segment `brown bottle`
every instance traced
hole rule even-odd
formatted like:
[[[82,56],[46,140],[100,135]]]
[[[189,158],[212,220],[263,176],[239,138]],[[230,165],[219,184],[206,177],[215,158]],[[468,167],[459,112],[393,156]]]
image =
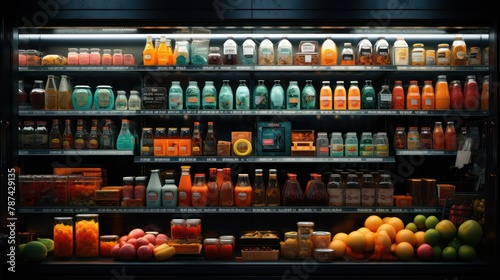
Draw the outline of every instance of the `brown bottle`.
[[[203,142],[203,155],[208,156],[215,156],[217,155],[216,142],[214,131],[214,126],[213,122],[208,122],[208,125],[207,134]]]
[[[231,169],[229,168],[225,168],[223,169],[224,175],[224,180],[220,187],[220,205],[223,206],[233,206],[234,204],[234,186],[232,182],[231,173]]]
[[[200,123],[198,122],[194,122],[194,124],[192,140],[191,146],[192,152],[191,151],[192,156],[199,156],[203,155],[203,148],[202,150],[203,145],[203,141],[201,136],[200,127]]]
[[[327,206],[329,203],[329,199],[327,191],[325,185],[321,179],[321,175],[319,174],[313,174],[313,179],[311,182],[307,191],[304,195],[305,199],[305,204],[309,206]]]
[[[49,148],[52,149],[61,149],[62,147],[63,140],[62,139],[62,135],[60,131],[59,125],[59,121],[58,119],[54,119],[52,123],[52,126],[49,137]]]
[[[68,150],[69,149],[73,149],[74,145],[73,134],[71,130],[71,121],[70,119],[66,119],[65,122],[65,126],[62,137],[63,141],[62,142],[62,149]]]

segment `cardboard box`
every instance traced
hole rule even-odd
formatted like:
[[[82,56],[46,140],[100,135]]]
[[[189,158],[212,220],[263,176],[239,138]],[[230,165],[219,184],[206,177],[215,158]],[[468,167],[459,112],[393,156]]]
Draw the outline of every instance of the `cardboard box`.
[[[256,146],[257,146],[257,155],[262,156],[291,156],[291,122],[257,122],[257,132],[258,134]]]

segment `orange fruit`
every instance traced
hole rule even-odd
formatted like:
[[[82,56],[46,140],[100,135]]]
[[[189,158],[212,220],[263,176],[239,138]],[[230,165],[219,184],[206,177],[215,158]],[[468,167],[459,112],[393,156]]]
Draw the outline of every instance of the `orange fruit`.
[[[369,252],[373,251],[375,247],[375,243],[374,239],[375,233],[370,231],[364,233],[366,238],[366,243],[364,251]]]
[[[377,232],[383,230],[385,230],[388,234],[391,240],[391,242],[394,242],[395,240],[396,232],[397,234],[395,227],[388,223],[384,223],[378,227]]]
[[[347,251],[346,250],[346,244],[341,240],[334,240],[332,241],[331,241],[328,247],[334,250],[334,259],[343,259],[345,256]]]
[[[402,242],[407,242],[413,246],[415,246],[417,241],[417,240],[414,233],[411,230],[407,229],[403,229],[399,231],[398,231],[395,238],[395,242],[398,244]]]
[[[414,234],[416,239],[416,242],[415,247],[418,247],[423,244],[426,243],[425,240],[425,231],[419,230],[421,231],[418,231]]]
[[[404,241],[402,242],[397,244],[394,252],[397,258],[402,261],[408,261],[412,259],[414,254],[414,246],[409,243]]]
[[[345,244],[347,241],[348,234],[347,234],[343,232],[339,232],[333,236],[332,241],[335,240],[340,240],[344,242]]]
[[[357,230],[358,231],[359,231],[363,233],[374,232],[369,229],[365,227],[362,227]]]
[[[384,249],[382,250],[386,252],[390,251],[391,245],[392,243],[388,234],[385,230],[381,230],[376,233],[375,234],[375,244],[376,246],[380,246]]]
[[[383,218],[382,217],[383,223],[387,223],[387,221],[392,217],[389,216],[387,216]]]
[[[391,217],[387,219],[386,223],[390,224],[395,228],[396,232],[398,232],[403,229],[405,228],[405,226],[403,222],[400,218],[396,217]]]
[[[373,232],[376,232],[379,226],[383,224],[383,219],[376,215],[372,215],[368,217],[367,217],[364,222],[364,226]]]
[[[357,231],[352,231],[352,232],[348,234],[348,236],[346,244],[352,251],[356,252],[360,252],[364,250],[366,246],[366,237],[364,233]]]

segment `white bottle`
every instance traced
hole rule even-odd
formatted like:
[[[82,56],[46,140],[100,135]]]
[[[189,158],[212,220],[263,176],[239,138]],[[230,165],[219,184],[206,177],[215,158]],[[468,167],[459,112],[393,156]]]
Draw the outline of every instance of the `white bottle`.
[[[117,96],[115,100],[115,109],[118,110],[127,110],[128,108],[128,100],[126,96],[126,92],[123,90],[118,90],[117,92]]]
[[[175,183],[174,179],[170,178],[167,178],[164,185],[162,186],[161,193],[162,206],[168,208],[172,208],[177,206],[178,187]]]
[[[256,48],[256,44],[253,39],[249,38],[243,42],[242,47],[242,51],[243,55],[242,56],[241,61],[243,65],[255,65],[256,63],[257,57]]]
[[[142,104],[141,98],[139,95],[139,91],[135,90],[131,90],[130,93],[130,95],[128,99],[128,110],[141,110],[141,102]]]
[[[160,179],[159,171],[161,170],[157,169],[153,169],[155,170],[151,170],[151,174],[149,180],[146,190],[146,206],[149,207],[160,207],[161,205],[161,191],[162,187]]]
[[[410,58],[408,45],[403,36],[398,36],[397,39],[394,44],[393,49],[393,53],[392,57],[393,61],[393,65],[409,65],[409,56]]]

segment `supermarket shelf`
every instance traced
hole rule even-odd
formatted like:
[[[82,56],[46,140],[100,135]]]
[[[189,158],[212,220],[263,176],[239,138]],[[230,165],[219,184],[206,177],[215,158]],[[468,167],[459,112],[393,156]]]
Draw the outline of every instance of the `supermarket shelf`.
[[[23,150],[19,150],[18,154],[21,156],[26,155],[31,155],[43,156],[52,155],[50,156],[59,155],[70,155],[93,156],[130,156],[134,155],[134,151],[130,150],[98,150],[100,149],[94,150],[63,150],[57,149],[53,150],[47,149],[34,149],[32,150],[28,149]]]
[[[457,151],[445,150],[411,150],[399,149],[395,151],[395,152],[397,156],[419,155],[426,156],[455,156],[457,153]]]
[[[104,111],[98,110],[40,110],[24,109],[22,107],[19,111],[19,116],[37,116],[35,117],[42,116],[133,116],[138,113],[135,111],[123,110],[125,111],[115,110]]]
[[[314,163],[389,163],[395,163],[395,159],[393,156],[385,157],[288,157],[284,156],[278,157],[261,156],[241,157],[177,157],[143,156],[138,156],[134,157],[134,163],[164,163],[169,162],[188,163],[192,162],[201,163],[205,162],[210,163],[218,162],[221,163],[236,163],[240,162],[253,163],[273,163],[277,162],[286,163],[305,163],[309,162]]]

